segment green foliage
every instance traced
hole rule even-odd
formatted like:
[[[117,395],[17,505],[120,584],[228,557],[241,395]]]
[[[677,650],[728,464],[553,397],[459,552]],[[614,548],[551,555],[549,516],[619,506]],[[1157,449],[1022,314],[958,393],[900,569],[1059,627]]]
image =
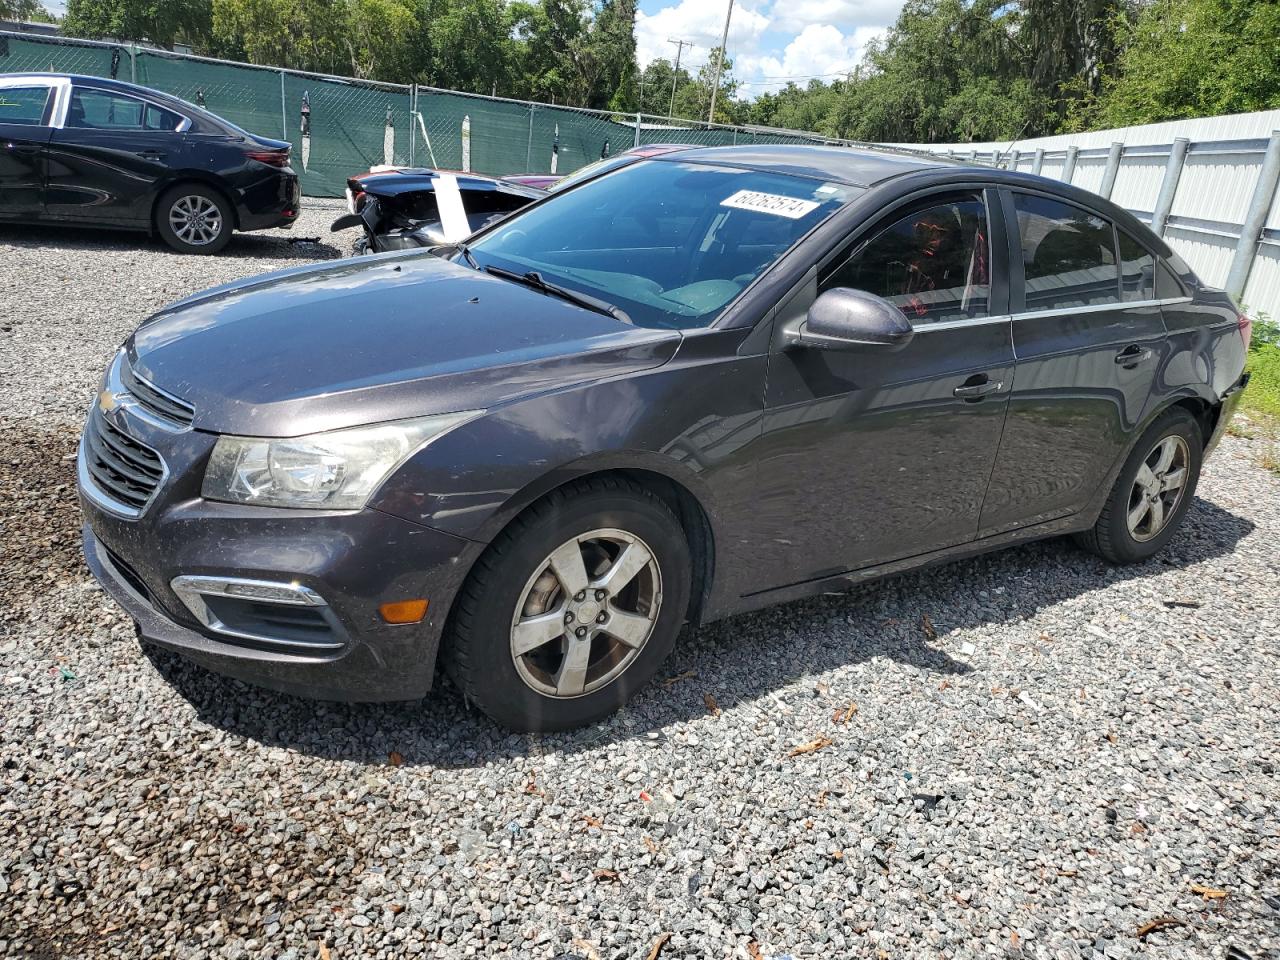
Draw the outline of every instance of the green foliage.
[[[1122,49],[1118,72],[1106,81],[1101,95],[1085,113],[1085,121],[1096,126],[1109,127],[1276,108],[1280,106],[1280,4],[1273,0],[1158,0],[1144,7],[1135,21],[1116,25]]]
[[[37,22],[52,22],[53,19],[38,0],[0,0],[0,19],[14,21]]]
[[[67,35],[89,37],[110,37],[126,40],[147,40],[170,49],[178,39],[198,46],[208,38],[210,23],[210,0],[68,0],[66,16],[63,21],[63,30]]]
[[[1252,376],[1242,401],[1245,408],[1249,413],[1271,419],[1280,424],[1280,344],[1274,343],[1265,344],[1250,352],[1248,367]]]

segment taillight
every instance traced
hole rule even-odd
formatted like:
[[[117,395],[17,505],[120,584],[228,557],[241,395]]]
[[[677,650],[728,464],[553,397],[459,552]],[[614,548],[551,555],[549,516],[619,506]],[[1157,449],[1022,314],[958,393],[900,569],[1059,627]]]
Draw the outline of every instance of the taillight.
[[[1238,328],[1243,339],[1246,350],[1249,348],[1251,341],[1253,320],[1246,313],[1240,312],[1238,320]]]
[[[270,151],[246,151],[246,158],[257,161],[267,165],[282,168],[288,165],[289,161],[289,151],[268,150]]]

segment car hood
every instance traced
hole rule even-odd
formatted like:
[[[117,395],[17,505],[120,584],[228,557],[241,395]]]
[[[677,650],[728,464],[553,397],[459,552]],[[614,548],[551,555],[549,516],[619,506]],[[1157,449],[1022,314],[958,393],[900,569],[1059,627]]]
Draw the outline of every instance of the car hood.
[[[515,398],[657,366],[672,358],[680,341],[679,332],[638,327],[421,252],[410,251],[294,269],[214,288],[171,305],[143,323],[124,345],[136,374],[195,407],[195,429],[255,436],[287,436],[414,416],[494,407]]]

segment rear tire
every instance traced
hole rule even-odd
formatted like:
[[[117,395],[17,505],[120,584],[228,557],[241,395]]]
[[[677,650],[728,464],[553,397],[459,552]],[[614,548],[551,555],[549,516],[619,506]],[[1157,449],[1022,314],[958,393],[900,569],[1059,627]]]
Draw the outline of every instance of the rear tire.
[[[1141,562],[1160,552],[1177,533],[1195,494],[1203,458],[1203,439],[1199,425],[1191,414],[1183,407],[1173,407],[1161,414],[1138,441],[1121,471],[1094,527],[1075,536],[1078,544],[1112,563],[1122,564]]]
[[[678,521],[664,502],[646,488],[620,478],[603,477],[578,481],[554,492],[525,511],[488,547],[459,593],[443,652],[444,668],[463,694],[503,727],[522,732],[563,730],[587,724],[617,711],[651,679],[668,656],[688,611],[691,576],[689,549]]]
[[[233,213],[227,200],[214,188],[199,183],[186,183],[173,186],[162,195],[156,207],[155,226],[157,232],[171,248],[180,253],[209,255],[218,253],[228,244],[234,229]]]

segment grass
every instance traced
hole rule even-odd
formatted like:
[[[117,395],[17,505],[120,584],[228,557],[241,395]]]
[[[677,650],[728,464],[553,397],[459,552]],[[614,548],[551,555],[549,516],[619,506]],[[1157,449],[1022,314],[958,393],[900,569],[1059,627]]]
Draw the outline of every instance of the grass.
[[[1261,464],[1267,469],[1280,476],[1280,328],[1268,320],[1262,319],[1255,322],[1254,335],[1248,359],[1251,380],[1242,399],[1240,410],[1244,417],[1237,417],[1228,430],[1235,435],[1264,441]]]

